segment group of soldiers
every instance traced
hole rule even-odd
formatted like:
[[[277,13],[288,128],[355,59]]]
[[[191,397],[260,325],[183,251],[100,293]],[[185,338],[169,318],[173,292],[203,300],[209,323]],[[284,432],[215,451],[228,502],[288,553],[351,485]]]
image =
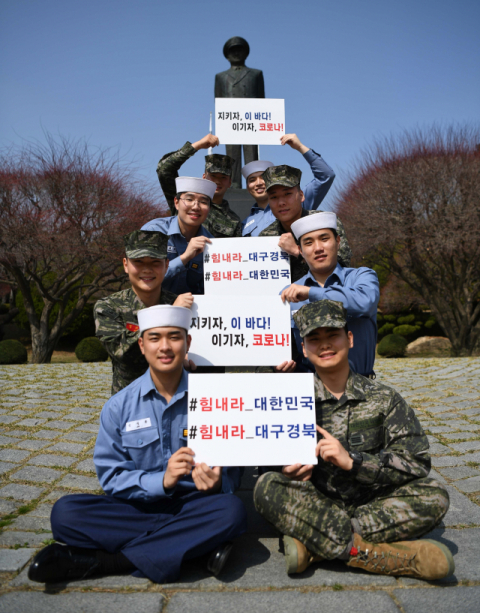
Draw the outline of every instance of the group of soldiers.
[[[334,212],[317,210],[334,180],[334,172],[319,154],[303,145],[295,134],[284,135],[280,141],[299,151],[312,168],[313,180],[301,189],[301,170],[261,160],[248,163],[241,171],[256,205],[242,222],[223,197],[230,186],[234,161],[227,155],[206,155],[203,178],[177,176],[181,165],[198,151],[219,145],[218,139],[211,134],[162,157],[156,170],[172,216],[155,219],[125,237],[124,267],[132,287],[97,302],[95,309],[96,333],[112,358],[112,395],[102,410],[94,460],[104,496],[81,494],[62,497],[53,507],[51,522],[56,543],[38,553],[28,571],[32,581],[53,582],[128,571],[162,584],[178,578],[183,560],[204,557],[209,572],[219,575],[232,549],[232,540],[246,530],[246,512],[240,499],[232,495],[241,483],[242,467],[211,467],[195,461],[195,451],[187,446],[187,400],[189,371],[200,370],[189,360],[191,308],[196,295],[203,294],[203,250],[212,238],[278,236],[280,247],[290,255],[291,282],[278,298],[290,304],[292,319],[292,359],[271,368],[281,376],[294,371],[314,373],[318,464],[262,468],[254,492],[255,509],[279,530],[288,573],[301,573],[313,562],[336,559],[373,573],[433,579],[447,576],[455,570],[452,555],[442,543],[420,538],[441,522],[449,507],[448,494],[439,482],[427,477],[431,466],[428,441],[413,411],[396,391],[375,381],[374,371],[379,283],[373,269],[349,267],[351,254],[344,228]]]

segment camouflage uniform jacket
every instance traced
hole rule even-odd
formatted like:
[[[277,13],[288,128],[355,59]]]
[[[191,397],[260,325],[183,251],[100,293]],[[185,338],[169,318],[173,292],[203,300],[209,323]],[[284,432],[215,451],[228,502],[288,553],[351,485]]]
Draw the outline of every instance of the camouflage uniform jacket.
[[[363,462],[356,476],[350,475],[343,470],[319,458],[318,464],[314,469],[311,480],[317,489],[331,498],[341,499],[344,503],[359,506],[414,479],[427,477],[430,469],[429,443],[413,410],[397,391],[391,388],[350,371],[345,392],[339,400],[328,392],[319,377],[315,373],[316,420],[319,426],[338,439],[347,451],[354,450],[363,453]]]
[[[185,161],[194,155],[198,151],[192,147],[191,142],[187,142],[182,148],[175,152],[168,153],[162,157],[158,164],[157,169],[158,178],[172,215],[176,215],[177,211],[174,204],[174,198],[176,194],[175,178],[179,176],[178,171]],[[206,220],[202,226],[216,238],[230,238],[242,236],[242,226],[240,218],[237,214],[230,209],[228,201],[224,199],[221,204],[211,203],[210,211]]]
[[[138,345],[139,331],[135,329],[138,325],[137,312],[146,307],[131,288],[110,295],[110,296],[96,302],[94,310],[96,333],[112,360],[112,395],[124,388],[144,373],[148,365]],[[158,304],[173,304],[177,296],[167,291],[162,288]]]
[[[352,253],[347,240],[343,224],[337,216],[338,235],[340,236],[340,244],[338,254],[338,262],[344,267],[349,267]],[[309,272],[308,266],[304,259],[300,256],[298,257],[290,256],[291,282],[294,283]],[[283,227],[280,221],[277,218],[273,223],[262,231],[258,236],[279,236],[287,232]],[[323,211],[319,210],[310,211],[302,208],[301,218],[311,214],[315,214]]]

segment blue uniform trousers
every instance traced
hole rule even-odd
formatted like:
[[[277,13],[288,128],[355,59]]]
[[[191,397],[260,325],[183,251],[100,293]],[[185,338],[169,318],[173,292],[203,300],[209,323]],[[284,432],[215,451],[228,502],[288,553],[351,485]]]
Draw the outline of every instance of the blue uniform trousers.
[[[58,500],[52,509],[51,520],[53,536],[58,541],[71,546],[105,550],[111,553],[121,551],[144,576],[157,583],[171,582],[178,578],[182,562],[208,553],[222,543],[238,536],[246,530],[246,511],[240,499],[231,494],[221,494],[207,495],[197,491],[180,496],[173,495],[171,499],[150,503],[131,502],[113,497],[85,494],[68,495]]]

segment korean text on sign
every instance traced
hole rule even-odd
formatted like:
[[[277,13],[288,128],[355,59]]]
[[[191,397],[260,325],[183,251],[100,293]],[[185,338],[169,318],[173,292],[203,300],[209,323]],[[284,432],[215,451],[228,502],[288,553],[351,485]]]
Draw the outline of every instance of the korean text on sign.
[[[190,331],[192,342],[188,357],[198,365],[231,366],[275,366],[286,360],[291,359],[290,325],[290,310],[288,304],[282,303],[280,296],[264,296],[257,304],[247,297],[236,296],[234,300],[229,296],[200,296],[196,296],[192,308],[193,315]]]
[[[285,134],[285,107],[283,99],[229,98],[215,98],[215,132],[219,139],[221,144],[251,144],[280,145],[280,137]]]
[[[205,295],[278,295],[290,282],[290,268],[289,255],[278,247],[278,237],[253,237],[246,241],[242,238],[222,239],[212,239],[212,244],[207,244],[203,255],[204,264]]]
[[[309,373],[290,374],[286,376],[254,373],[253,374],[189,375],[188,422],[188,446],[195,451],[195,462],[205,462],[212,466],[238,466],[287,465],[297,463],[316,464],[315,448],[316,442],[315,405],[313,375]]]

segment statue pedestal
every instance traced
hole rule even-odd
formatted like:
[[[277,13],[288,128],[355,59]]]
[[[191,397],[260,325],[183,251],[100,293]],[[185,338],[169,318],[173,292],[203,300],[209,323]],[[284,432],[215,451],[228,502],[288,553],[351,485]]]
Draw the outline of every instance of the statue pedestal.
[[[255,203],[255,201],[246,189],[229,188],[225,194],[225,198],[229,203],[231,209],[236,213],[237,213],[242,221],[250,214],[250,209]]]

